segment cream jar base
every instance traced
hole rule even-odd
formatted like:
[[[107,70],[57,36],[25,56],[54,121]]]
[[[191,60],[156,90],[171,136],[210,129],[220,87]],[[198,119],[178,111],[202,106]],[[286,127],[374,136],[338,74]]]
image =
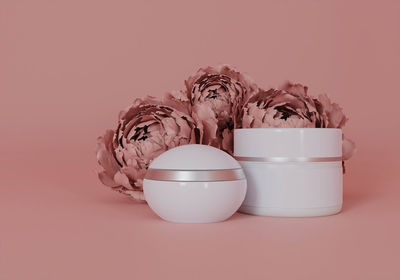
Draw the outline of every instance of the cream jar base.
[[[248,206],[242,205],[238,211],[247,214],[257,215],[261,216],[284,217],[312,217],[332,215],[336,214],[340,212],[342,208],[342,204],[326,207],[304,208],[282,208],[264,207],[260,207]]]
[[[166,221],[180,223],[211,223],[224,221],[233,215],[241,205],[246,194],[247,184],[246,180],[203,182],[160,181],[154,180],[144,179],[144,194],[151,209],[159,216]]]

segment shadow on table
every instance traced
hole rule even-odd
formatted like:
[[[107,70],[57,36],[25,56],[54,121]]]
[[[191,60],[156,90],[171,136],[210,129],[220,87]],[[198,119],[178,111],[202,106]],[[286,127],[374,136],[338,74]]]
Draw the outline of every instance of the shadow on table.
[[[344,175],[344,184],[343,207],[342,211],[344,212],[351,211],[352,209],[369,202],[370,201],[375,199],[385,189],[384,187],[388,180],[393,175],[390,170],[387,170],[381,167],[376,166],[372,165],[368,166],[364,165],[365,166],[353,166],[355,169],[349,168],[345,171],[348,173]]]

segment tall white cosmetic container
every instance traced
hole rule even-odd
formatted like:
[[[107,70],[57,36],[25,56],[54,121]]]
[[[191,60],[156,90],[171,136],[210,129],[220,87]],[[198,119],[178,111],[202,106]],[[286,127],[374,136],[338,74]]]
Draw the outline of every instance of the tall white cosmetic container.
[[[342,134],[341,129],[321,128],[251,128],[249,129],[235,129],[234,134],[234,154],[244,170],[247,180],[247,193],[244,201],[239,211],[250,214],[269,216],[292,217],[305,217],[331,215],[340,212],[342,205]]]

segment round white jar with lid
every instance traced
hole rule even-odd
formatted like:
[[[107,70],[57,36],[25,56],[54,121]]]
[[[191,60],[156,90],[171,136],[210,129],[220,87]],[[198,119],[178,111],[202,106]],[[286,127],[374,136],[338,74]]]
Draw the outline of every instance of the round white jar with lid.
[[[248,129],[235,129],[234,134],[234,155],[241,165],[246,175],[248,187],[245,199],[239,211],[249,214],[271,216],[294,217],[302,217],[332,215],[340,212],[342,205],[342,135],[341,129],[325,128],[250,128]]]
[[[246,193],[246,179],[239,163],[232,157],[223,151],[213,147],[204,145],[193,144],[176,147],[165,152],[152,161],[146,174],[143,184],[145,198],[153,211],[166,221],[185,223],[201,223],[218,222],[227,219],[235,213],[242,203]]]

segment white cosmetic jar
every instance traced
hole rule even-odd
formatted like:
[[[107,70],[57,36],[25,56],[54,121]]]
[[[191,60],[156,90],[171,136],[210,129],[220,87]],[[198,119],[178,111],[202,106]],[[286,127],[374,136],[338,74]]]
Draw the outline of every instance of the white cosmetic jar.
[[[305,217],[331,215],[340,212],[342,205],[342,133],[341,129],[325,128],[251,128],[247,129],[235,129],[234,134],[234,155],[241,165],[246,175],[248,186],[246,197],[239,211],[256,215],[290,217]]]
[[[145,198],[153,211],[166,221],[184,223],[201,223],[218,222],[227,219],[235,213],[242,203],[246,193],[246,179],[240,164],[231,156],[223,151],[213,147],[204,145],[192,144],[176,147],[165,152],[152,161],[146,174],[143,184]]]

